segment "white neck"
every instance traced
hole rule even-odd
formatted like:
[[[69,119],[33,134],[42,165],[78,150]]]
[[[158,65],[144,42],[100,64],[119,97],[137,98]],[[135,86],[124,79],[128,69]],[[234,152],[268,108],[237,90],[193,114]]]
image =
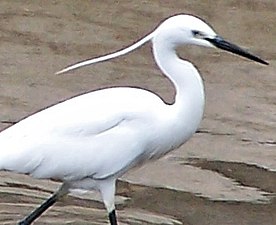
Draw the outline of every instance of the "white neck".
[[[153,40],[153,53],[158,66],[165,75],[171,80],[175,87],[176,91],[175,101],[173,105],[170,106],[172,110],[173,116],[174,121],[171,121],[173,126],[172,129],[179,129],[180,133],[184,128],[186,134],[185,137],[181,137],[184,142],[195,132],[198,127],[203,115],[204,105],[204,89],[202,80],[198,72],[194,66],[190,63],[186,61],[180,59],[177,55],[175,51],[175,45],[171,44],[161,36],[156,35]]]
[[[167,105],[168,111],[166,111],[166,127],[167,132],[174,131],[175,137],[173,147],[170,139],[167,144],[170,146],[166,150],[177,147],[189,139],[198,127],[203,115],[204,105],[204,89],[201,77],[194,66],[189,62],[181,60],[176,54],[175,49],[178,45],[183,44],[183,38],[181,43],[176,39],[179,35],[178,33],[174,34],[172,33],[179,30],[162,29],[159,28],[132,45],[126,48],[110,54],[96,58],[94,58],[77,63],[58,72],[56,74],[64,73],[78,68],[84,66],[108,60],[128,53],[139,47],[151,39],[153,43],[153,53],[158,66],[165,75],[171,80],[175,87],[176,91],[175,102],[171,105]],[[171,137],[171,135],[164,134],[164,137]]]

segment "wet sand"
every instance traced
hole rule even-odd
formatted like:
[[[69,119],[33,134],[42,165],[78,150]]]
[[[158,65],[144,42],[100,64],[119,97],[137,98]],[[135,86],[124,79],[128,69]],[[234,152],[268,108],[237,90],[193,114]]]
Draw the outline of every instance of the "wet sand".
[[[204,118],[198,132],[187,144],[158,161],[126,174],[118,183],[117,198],[118,217],[120,224],[130,224],[239,225],[274,225],[276,220],[276,202],[274,197],[276,192],[276,52],[275,38],[276,4],[274,0],[238,1],[152,1],[117,1],[111,4],[106,1],[10,1],[2,0],[0,4],[0,57],[1,62],[0,87],[0,130],[5,128],[33,113],[63,100],[95,89],[113,86],[137,86],[157,92],[167,102],[173,102],[174,89],[168,80],[163,77],[153,61],[149,44],[130,54],[112,61],[81,69],[66,75],[55,76],[54,73],[65,66],[80,60],[112,52],[127,46],[154,29],[160,21],[173,14],[186,13],[197,15],[209,22],[219,34],[231,41],[249,49],[269,62],[270,66],[263,66],[217,50],[194,47],[184,47],[177,50],[182,58],[187,58],[197,66],[204,79],[206,95],[206,108]],[[0,172],[0,224],[14,224],[50,195],[60,184],[53,181],[33,179],[27,176],[4,172]],[[107,224],[106,213],[97,194],[89,193],[84,195],[73,194],[64,199],[49,210],[34,224]]]

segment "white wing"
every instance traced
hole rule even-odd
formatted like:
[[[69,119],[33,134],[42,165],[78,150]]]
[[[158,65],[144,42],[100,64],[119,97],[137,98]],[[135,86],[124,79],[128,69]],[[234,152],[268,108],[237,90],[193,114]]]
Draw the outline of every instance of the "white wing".
[[[28,173],[36,177],[43,178],[55,178],[69,180],[74,180],[88,177],[101,178],[121,172],[146,157],[144,151],[148,142],[149,136],[148,131],[152,132],[157,120],[156,115],[162,111],[165,105],[162,100],[155,95],[144,90],[131,88],[112,88],[89,93],[76,97],[37,113],[25,119],[0,133],[0,169],[12,170],[22,173]]]

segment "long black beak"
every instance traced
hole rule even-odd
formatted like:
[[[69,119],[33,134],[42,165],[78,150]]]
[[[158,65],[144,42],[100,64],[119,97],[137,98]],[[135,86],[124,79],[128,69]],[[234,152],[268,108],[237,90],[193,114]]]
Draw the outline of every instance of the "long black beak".
[[[229,42],[225,40],[221,37],[219,36],[214,37],[216,38],[204,38],[211,43],[215,46],[219,48],[233,53],[244,57],[254,61],[258,62],[262,64],[268,65],[269,63],[263,60],[257,56],[254,55],[236,45]]]

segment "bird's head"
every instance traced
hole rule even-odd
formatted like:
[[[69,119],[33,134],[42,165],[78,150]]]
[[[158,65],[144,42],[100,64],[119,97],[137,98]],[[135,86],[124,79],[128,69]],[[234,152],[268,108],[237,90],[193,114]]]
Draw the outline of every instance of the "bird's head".
[[[260,58],[237,46],[225,40],[221,37],[217,35],[213,29],[206,23],[202,20],[194,16],[190,15],[181,14],[181,15],[172,16],[161,23],[154,31],[132,45],[128,47],[113,53],[96,58],[88,59],[78,63],[69,66],[62,70],[57,72],[56,74],[60,74],[85,66],[112,59],[128,53],[136,49],[151,40],[155,43],[161,41],[158,45],[162,47],[164,44],[169,45],[173,48],[183,44],[187,44],[198,45],[208,47],[216,47],[239,55],[260,63],[268,65],[269,64]]]
[[[205,38],[214,38],[216,35],[215,31],[208,25],[200,19],[194,16],[188,15],[184,15],[179,15],[173,16],[163,21],[155,31],[155,35],[154,36],[153,41],[160,38],[167,43],[171,43],[176,46],[183,44],[190,44],[203,46],[208,47],[213,47]]]
[[[260,63],[268,65],[268,63],[238,46],[225,40],[214,31],[207,23],[200,19],[194,16],[181,14],[169,18],[159,25],[159,27],[155,30],[155,34],[153,38],[153,42],[160,40],[165,43],[170,43],[174,49],[175,48],[180,45],[186,44],[197,45],[207,47],[219,48],[233,53],[247,58]]]

